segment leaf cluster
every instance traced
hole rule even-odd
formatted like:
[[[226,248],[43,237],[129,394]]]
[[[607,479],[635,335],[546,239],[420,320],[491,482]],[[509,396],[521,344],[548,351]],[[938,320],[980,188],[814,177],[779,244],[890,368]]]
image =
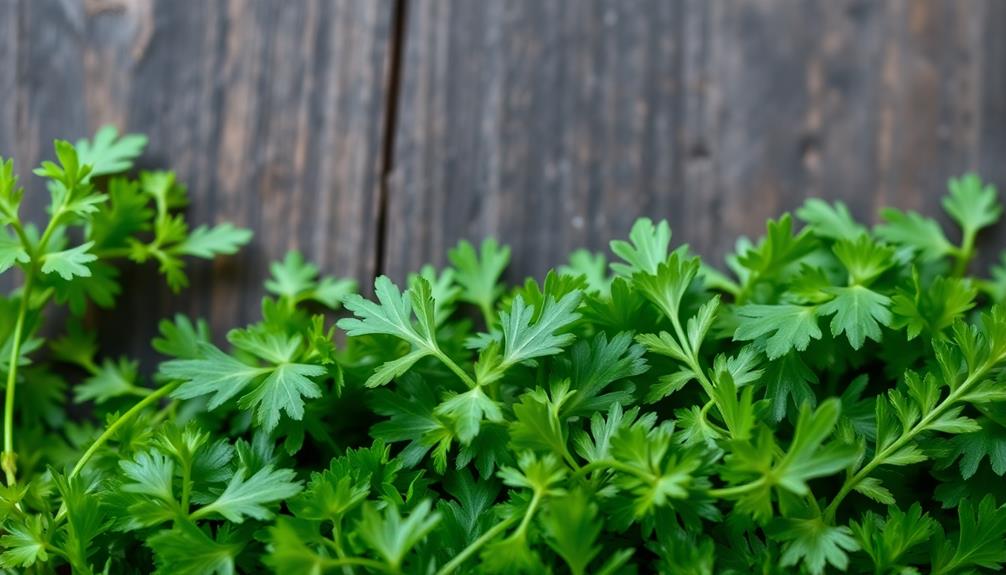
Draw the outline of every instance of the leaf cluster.
[[[1006,272],[994,267],[988,279],[970,275],[980,232],[998,221],[1002,211],[995,189],[972,174],[951,181],[944,208],[956,231],[914,212],[885,209],[877,226],[859,224],[844,205],[815,199],[767,224],[764,238],[740,241],[721,272],[672,240],[669,224],[642,219],[604,255],[581,251],[541,279],[508,287],[502,280],[511,252],[494,241],[458,244],[441,270],[428,265],[407,278],[377,277],[370,298],[356,293],[355,283],[326,276],[295,251],[272,266],[259,321],[215,336],[204,321],[180,316],[162,322],[153,346],[165,359],[154,369],[101,354],[94,332],[75,318],[52,333],[41,329],[44,310],[63,304],[79,317],[91,305],[114,305],[120,262],[156,261],[171,288],[185,287],[183,255],[207,258],[233,253],[250,235],[229,225],[190,228],[181,214],[185,190],[167,171],[125,176],[146,140],[105,129],[88,141],[55,144],[56,160],[39,167],[53,200],[44,228],[21,220],[22,193],[8,160],[0,165],[0,269],[21,269],[22,284],[0,303],[8,422],[3,459],[7,485],[0,488],[0,568],[19,572],[300,573],[602,573],[970,573],[999,571],[1006,563],[1006,393],[1002,392],[1006,354]]]

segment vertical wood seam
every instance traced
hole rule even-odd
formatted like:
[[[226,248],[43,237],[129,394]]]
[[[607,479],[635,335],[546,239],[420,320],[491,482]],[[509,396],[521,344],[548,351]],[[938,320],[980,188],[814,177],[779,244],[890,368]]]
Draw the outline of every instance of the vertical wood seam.
[[[14,6],[16,22],[15,26],[14,59],[14,96],[13,100],[14,110],[14,125],[15,129],[14,140],[15,144],[11,151],[11,155],[17,174],[20,166],[19,162],[23,163],[24,159],[17,159],[18,143],[26,132],[26,126],[23,125],[26,115],[22,113],[22,104],[23,92],[21,88],[23,82],[22,77],[23,66],[22,57],[24,34],[26,24],[25,7],[22,0],[14,0]]]
[[[391,30],[389,36],[390,45],[387,90],[385,100],[379,180],[377,188],[377,216],[373,260],[373,280],[385,273],[385,260],[389,196],[389,183],[394,167],[395,140],[397,132],[397,114],[400,101],[400,89],[405,39],[405,28],[408,0],[394,0],[391,17]]]

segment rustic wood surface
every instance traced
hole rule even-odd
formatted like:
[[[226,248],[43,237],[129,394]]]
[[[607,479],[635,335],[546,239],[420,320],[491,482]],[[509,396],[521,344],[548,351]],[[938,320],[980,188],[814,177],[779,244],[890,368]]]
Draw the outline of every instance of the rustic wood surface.
[[[171,297],[149,269],[126,274],[131,286],[121,311],[96,320],[132,324],[116,337],[136,337],[134,350],[143,348],[158,319],[177,311],[210,317],[218,331],[255,317],[266,263],[297,247],[328,272],[370,283],[377,272],[400,278],[426,261],[440,264],[456,240],[494,235],[514,247],[510,279],[541,273],[579,246],[601,250],[641,215],[669,219],[677,239],[719,262],[738,234],[759,235],[766,218],[794,208],[810,195],[844,200],[858,217],[870,219],[883,204],[937,214],[946,179],[970,169],[1006,189],[1006,3],[993,0],[806,1],[802,0],[518,0],[492,3],[461,0],[159,0],[0,0],[0,156],[14,156],[21,175],[50,154],[51,139],[80,137],[109,122],[151,137],[144,166],[174,168],[192,192],[191,218],[195,223],[229,221],[255,229],[255,242],[239,256],[192,268],[193,285],[183,296]],[[983,243],[986,260],[1006,244],[1006,225]],[[44,192],[32,182],[30,213],[40,216]]]
[[[759,235],[767,218],[797,207],[809,195],[844,200],[858,217],[872,218],[879,206],[893,205],[936,214],[947,178],[973,168],[998,185],[1006,185],[1006,101],[1004,41],[999,31],[1006,22],[1005,3],[990,1],[835,1],[773,0],[720,2],[689,0],[456,2],[409,2],[387,221],[386,267],[396,277],[426,261],[443,262],[443,252],[460,238],[494,234],[514,247],[514,279],[559,264],[572,247],[605,248],[608,238],[625,235],[638,215],[669,219],[676,238],[717,261],[732,248],[737,234]]]
[[[18,23],[16,5],[17,0],[0,0],[0,156],[9,157],[14,149],[17,136],[16,113],[16,106],[11,103],[8,98],[15,93],[17,65]]]
[[[229,221],[255,230],[254,243],[237,256],[212,263],[190,262],[192,286],[180,296],[172,296],[151,266],[124,276],[131,287],[116,314],[99,316],[101,323],[126,323],[131,328],[105,331],[135,339],[135,346],[112,341],[113,347],[144,349],[159,319],[178,311],[210,318],[218,332],[253,319],[259,314],[259,284],[268,272],[268,263],[296,247],[327,270],[354,277],[372,277],[376,262],[378,198],[389,64],[391,3],[345,0],[231,2],[194,0],[176,1],[125,0],[111,1],[3,0],[1,45],[16,42],[17,80],[14,87],[1,74],[0,155],[15,157],[21,175],[51,154],[51,139],[84,137],[106,122],[150,136],[144,166],[174,169],[191,191],[190,221],[197,223]],[[25,178],[32,201],[30,212],[40,217],[46,194],[37,181]],[[10,108],[16,104],[16,123],[9,124]]]

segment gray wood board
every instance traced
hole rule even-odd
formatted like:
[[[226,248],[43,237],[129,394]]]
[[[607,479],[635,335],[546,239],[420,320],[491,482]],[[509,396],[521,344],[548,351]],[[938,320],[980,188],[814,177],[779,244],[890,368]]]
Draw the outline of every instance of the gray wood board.
[[[386,269],[395,279],[429,260],[440,265],[456,240],[494,235],[515,248],[510,279],[541,273],[579,246],[602,251],[611,237],[624,237],[637,216],[669,219],[676,238],[718,263],[740,235],[760,235],[765,219],[795,208],[810,196],[844,200],[858,217],[872,220],[881,206],[892,205],[937,214],[947,178],[975,168],[999,185],[1005,183],[1002,162],[1006,132],[1003,40],[996,30],[1006,23],[1002,4],[978,1],[805,2],[800,0],[714,2],[687,0],[466,2],[462,0],[409,2],[387,214]]]
[[[15,156],[20,174],[27,175],[40,160],[50,157],[52,139],[85,137],[106,122],[150,136],[143,167],[175,170],[192,195],[189,216],[194,225],[227,221],[254,229],[254,243],[233,258],[190,264],[191,286],[178,297],[167,290],[152,267],[124,266],[127,288],[115,313],[98,315],[98,323],[129,323],[130,329],[104,329],[113,337],[137,339],[112,343],[116,349],[144,350],[158,320],[178,311],[209,318],[217,333],[252,320],[259,314],[260,286],[270,262],[298,248],[327,272],[370,281],[376,262],[378,199],[387,86],[392,4],[340,0],[208,2],[193,0],[170,2],[134,1],[72,2],[24,0],[13,5],[20,10],[18,62],[16,139],[0,139],[0,154]],[[46,194],[39,181],[25,177],[30,203],[28,213],[40,219]],[[0,126],[6,126],[8,110],[4,108]]]

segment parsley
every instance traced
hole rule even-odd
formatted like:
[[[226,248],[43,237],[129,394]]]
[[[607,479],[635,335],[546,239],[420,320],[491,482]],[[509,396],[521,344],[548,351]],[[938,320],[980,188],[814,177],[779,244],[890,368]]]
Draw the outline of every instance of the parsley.
[[[151,346],[165,357],[157,367],[104,354],[86,320],[88,307],[116,305],[121,266],[154,261],[173,290],[185,288],[185,259],[232,255],[251,235],[229,224],[189,226],[182,213],[187,191],[170,171],[130,173],[147,140],[104,128],[91,140],[55,143],[55,157],[34,172],[47,180],[52,202],[45,223],[26,222],[19,213],[23,196],[10,161],[0,161],[0,270],[21,280],[0,303],[0,368],[6,381],[0,507],[0,567],[11,572],[306,573],[363,574],[450,573],[967,573],[1000,571],[1006,563],[1006,417],[1003,375],[1006,364],[1006,272],[1000,264],[985,278],[969,276],[981,232],[998,223],[1002,210],[995,188],[971,174],[951,181],[944,207],[956,231],[920,214],[886,209],[873,229],[857,222],[846,206],[815,199],[767,224],[765,238],[740,241],[721,272],[672,242],[669,224],[642,219],[604,255],[579,250],[542,280],[505,285],[510,250],[492,240],[455,247],[442,270],[427,265],[400,283],[378,276],[372,300],[357,294],[354,282],[329,276],[295,251],[271,265],[258,322],[215,335],[203,321],[182,316],[163,320]]]

